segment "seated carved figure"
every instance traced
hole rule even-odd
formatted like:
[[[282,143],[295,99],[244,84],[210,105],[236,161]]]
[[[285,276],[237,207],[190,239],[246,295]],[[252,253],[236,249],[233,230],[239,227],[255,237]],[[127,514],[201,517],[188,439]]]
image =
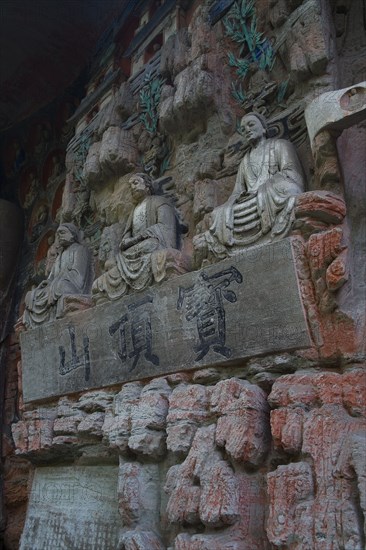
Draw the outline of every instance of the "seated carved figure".
[[[43,281],[34,289],[28,292],[25,298],[25,310],[23,316],[23,323],[26,328],[33,328],[43,323],[62,317],[65,312],[65,301],[79,300],[90,293],[93,274],[90,250],[81,241],[81,236],[77,227],[71,223],[64,223],[58,227],[56,234],[58,245],[58,254],[47,279]],[[74,309],[71,304],[70,310]]]
[[[240,164],[233,192],[228,201],[214,210],[211,215],[212,223],[209,230],[195,237],[194,244],[197,259],[201,261],[208,256],[214,259],[222,259],[235,254],[243,248],[252,244],[275,241],[285,236],[291,227],[295,196],[302,193],[304,184],[301,166],[294,148],[290,142],[280,139],[270,139],[266,138],[267,126],[264,117],[257,113],[250,113],[242,118],[241,127],[250,145],[250,149],[245,155]]]
[[[106,300],[114,300],[132,291],[141,291],[154,281],[159,282],[166,278],[170,270],[180,274],[189,270],[189,264],[179,249],[179,222],[176,210],[165,197],[152,195],[152,179],[146,174],[140,173],[131,177],[129,181],[134,207],[128,219],[119,247],[119,251],[114,258],[111,266],[111,259],[104,266],[108,269],[98,278],[94,281],[92,291],[94,302],[100,303]]]

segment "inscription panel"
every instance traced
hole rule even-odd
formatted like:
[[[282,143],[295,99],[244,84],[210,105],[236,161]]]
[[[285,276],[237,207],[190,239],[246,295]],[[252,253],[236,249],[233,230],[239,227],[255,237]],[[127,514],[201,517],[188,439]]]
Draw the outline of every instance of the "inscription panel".
[[[68,466],[66,467],[51,467],[39,468],[35,471],[25,525],[20,545],[20,550],[53,550],[58,549],[99,550],[117,548],[118,542],[118,528],[119,522],[117,492],[118,466],[90,466],[82,467]]]
[[[106,386],[183,370],[238,363],[241,359],[265,353],[310,347],[310,340],[301,301],[290,238],[280,242],[250,249],[234,257],[196,272],[186,274],[142,292],[73,315],[69,317],[21,334],[24,400],[28,402],[88,389]]]

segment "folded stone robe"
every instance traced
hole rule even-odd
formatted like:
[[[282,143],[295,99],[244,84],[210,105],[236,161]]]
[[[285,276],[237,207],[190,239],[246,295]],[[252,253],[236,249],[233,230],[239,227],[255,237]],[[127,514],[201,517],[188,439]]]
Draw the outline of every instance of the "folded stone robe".
[[[62,316],[63,312],[63,300],[65,296],[76,295],[86,295],[90,293],[93,272],[91,261],[91,254],[87,246],[77,242],[74,242],[60,253],[57,257],[48,278],[40,283],[38,287],[28,292],[25,299],[25,304],[26,308],[24,312],[23,319],[24,324],[28,327],[34,327],[40,324]]]
[[[125,250],[118,253],[115,259],[115,265],[99,277],[93,284],[93,295],[103,295],[111,300],[116,299],[126,294],[130,289],[137,291],[144,289],[153,281],[159,282],[166,277],[166,254],[169,249],[178,249],[179,244],[178,223],[175,208],[164,197],[148,195],[133,211],[128,219],[122,240],[131,237],[136,237],[144,232],[144,239]]]
[[[288,233],[292,221],[291,216],[294,205],[295,196],[303,192],[304,182],[302,169],[295,150],[292,144],[286,140],[268,139],[259,145],[254,161],[252,151],[247,152],[240,164],[233,192],[227,202],[215,209],[212,213],[212,224],[209,230],[205,235],[209,250],[217,257],[221,258],[234,254],[241,248],[255,242],[275,241],[283,237]]]

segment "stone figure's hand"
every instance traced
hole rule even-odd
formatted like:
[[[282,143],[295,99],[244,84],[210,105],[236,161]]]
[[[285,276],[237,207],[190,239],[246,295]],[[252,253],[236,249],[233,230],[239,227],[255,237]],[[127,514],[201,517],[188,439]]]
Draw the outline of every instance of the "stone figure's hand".
[[[137,244],[143,240],[145,238],[141,235],[143,234],[140,234],[134,237],[129,237],[122,240],[120,246],[121,251],[123,251]]]
[[[120,244],[120,250],[123,251],[127,249],[133,245],[133,238],[125,238],[124,240],[123,238]]]

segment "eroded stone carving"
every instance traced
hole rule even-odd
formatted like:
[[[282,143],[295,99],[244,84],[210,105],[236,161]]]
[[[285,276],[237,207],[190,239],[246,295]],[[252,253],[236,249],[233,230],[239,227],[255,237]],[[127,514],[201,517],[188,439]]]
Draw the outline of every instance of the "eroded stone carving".
[[[198,265],[206,258],[220,259],[237,254],[241,249],[254,243],[275,241],[285,236],[291,227],[295,196],[302,192],[304,183],[302,169],[295,150],[290,142],[283,140],[267,139],[266,134],[267,125],[265,119],[257,113],[250,113],[242,118],[241,126],[251,146],[250,150],[245,155],[239,167],[235,186],[232,194],[226,203],[216,208],[212,213],[212,223],[208,231],[193,238]]]
[[[189,263],[180,251],[179,224],[177,213],[175,209],[165,197],[152,195],[152,180],[148,175],[140,173],[130,177],[130,187],[135,206],[129,218],[119,247],[120,251],[115,257],[115,265],[104,273],[94,282],[92,290],[94,300],[97,304],[103,301],[116,299],[132,291],[141,291],[154,281],[159,282],[166,278],[170,271],[181,273],[188,271]]]
[[[365,420],[362,416],[365,406],[365,375],[362,367],[351,370],[342,375],[333,372],[286,375],[275,382],[268,400],[274,409],[271,414],[271,426],[274,439],[274,449],[296,457],[295,462],[281,466],[267,475],[270,506],[267,528],[268,537],[274,548],[288,549],[321,548],[330,541],[333,548],[348,548],[354,550],[364,547],[365,492],[364,487],[365,472],[364,441]],[[301,461],[296,460],[301,455]]]
[[[88,299],[91,287],[93,271],[90,250],[83,244],[81,233],[75,225],[70,223],[64,223],[56,230],[57,240],[60,249],[47,279],[43,281],[34,289],[28,292],[25,299],[25,310],[23,316],[23,322],[26,328],[34,328],[41,324],[63,316],[68,309],[73,310],[72,302]]]
[[[235,379],[230,379],[218,383],[212,392],[211,399],[211,411],[218,415],[215,440],[218,446],[224,448],[231,460],[242,462],[251,466],[257,466],[262,463],[269,448],[269,428],[268,407],[264,391],[248,382]]]

